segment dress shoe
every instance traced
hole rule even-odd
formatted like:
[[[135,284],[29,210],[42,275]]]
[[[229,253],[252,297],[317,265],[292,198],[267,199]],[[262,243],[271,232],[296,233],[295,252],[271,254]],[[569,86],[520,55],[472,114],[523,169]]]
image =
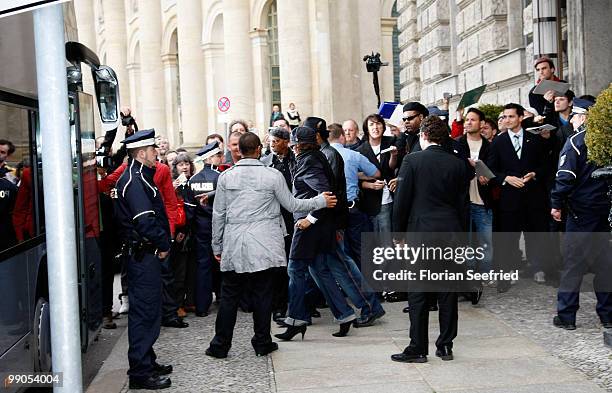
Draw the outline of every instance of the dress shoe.
[[[403,308],[402,311],[404,313],[409,313],[410,311],[410,306],[407,306]]]
[[[278,322],[278,320],[284,320],[286,316],[285,317],[285,313],[281,312],[275,312],[273,315],[273,320],[276,322]]]
[[[471,298],[470,298],[472,305],[477,305],[479,302],[482,296],[483,292],[483,286],[479,286],[476,291],[475,291],[471,293]]]
[[[427,355],[414,353],[410,351],[406,351],[401,353],[391,355],[391,360],[398,362],[409,363],[423,363],[427,362]]]
[[[350,322],[345,322],[340,324],[340,329],[339,331],[332,334],[332,336],[337,337],[345,337],[348,333],[353,322],[354,321],[348,321]]]
[[[171,386],[171,380],[166,377],[159,377],[153,376],[155,377],[151,377],[144,379],[140,379],[130,378],[129,385],[129,389],[159,390],[167,388]]]
[[[183,318],[187,316],[187,313],[183,307],[179,307],[177,311],[177,315],[179,318]]]
[[[162,322],[162,326],[166,327],[177,328],[186,328],[190,325],[182,320],[183,319],[175,318],[177,319],[173,319],[166,321]]]
[[[576,326],[574,321],[574,323],[562,320],[559,316],[555,316],[553,319],[553,324],[554,326],[568,330],[576,330]]]
[[[311,312],[311,317],[314,318],[319,318],[321,317],[321,313],[317,310],[316,309]]]
[[[207,312],[195,312],[195,315],[198,317],[205,317],[209,315],[209,313]]]
[[[362,318],[362,317],[359,318],[354,321],[353,324],[355,328],[365,327],[372,326],[376,320],[384,316],[386,313],[383,309],[379,312]]]
[[[153,365],[153,371],[155,375],[159,376],[168,375],[172,373],[173,371],[173,366],[171,365],[165,365],[154,362]]]
[[[222,353],[214,350],[209,347],[209,348],[206,349],[205,354],[208,356],[216,358],[221,359],[227,358],[227,353]]]
[[[453,355],[452,348],[451,348],[447,346],[439,347],[436,351],[436,356],[441,358],[442,360],[447,361],[453,360]]]
[[[301,333],[302,337],[302,341],[304,338],[304,336],[307,329],[307,325],[302,325],[300,326],[289,326],[285,332],[279,334],[275,334],[275,338],[276,337],[284,341],[291,341],[293,337],[294,337],[298,334]]]
[[[263,349],[258,350],[254,351],[256,352],[256,356],[265,356],[274,351],[278,350],[278,344],[275,342],[271,342],[270,344]]]
[[[602,323],[603,328],[608,329],[612,329],[612,321],[605,321],[607,322],[601,321]]]
[[[116,329],[117,327],[116,323],[113,320],[112,316],[108,315],[110,316],[107,316],[103,317],[103,323],[102,327],[105,329]]]

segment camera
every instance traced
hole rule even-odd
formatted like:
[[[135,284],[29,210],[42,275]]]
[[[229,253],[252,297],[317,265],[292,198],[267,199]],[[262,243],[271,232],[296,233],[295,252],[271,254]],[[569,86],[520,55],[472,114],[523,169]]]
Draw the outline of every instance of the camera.
[[[382,62],[380,58],[380,53],[375,53],[373,51],[371,55],[365,55],[363,59],[366,62],[366,66],[367,72],[379,72],[382,65],[383,66],[388,66],[388,62]]]
[[[109,154],[110,152],[108,148],[104,146],[101,146],[96,152],[96,160],[97,166],[101,168],[108,169],[112,167],[113,165],[113,161]]]
[[[138,131],[138,127],[136,122],[134,118],[129,114],[125,115],[121,112],[120,114],[121,118],[121,122],[123,126],[128,128],[127,132],[125,133],[130,135]]]

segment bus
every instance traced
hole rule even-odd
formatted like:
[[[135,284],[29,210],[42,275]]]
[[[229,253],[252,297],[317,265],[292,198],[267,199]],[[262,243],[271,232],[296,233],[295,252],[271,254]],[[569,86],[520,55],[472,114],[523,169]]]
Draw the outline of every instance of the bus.
[[[49,299],[45,229],[42,153],[44,146],[39,127],[37,91],[37,77],[32,10],[0,18],[0,129],[0,372],[51,372],[51,344]],[[72,175],[76,230],[81,348],[85,351],[100,331],[102,320],[100,226],[94,122],[99,120],[103,131],[116,130],[120,122],[118,81],[113,70],[101,64],[95,53],[77,42],[75,17],[72,3],[64,3],[64,8],[68,96],[66,100],[70,115],[70,129],[72,148]],[[90,70],[94,81],[94,92],[83,92],[83,73]],[[99,119],[95,117],[94,104],[98,105]]]

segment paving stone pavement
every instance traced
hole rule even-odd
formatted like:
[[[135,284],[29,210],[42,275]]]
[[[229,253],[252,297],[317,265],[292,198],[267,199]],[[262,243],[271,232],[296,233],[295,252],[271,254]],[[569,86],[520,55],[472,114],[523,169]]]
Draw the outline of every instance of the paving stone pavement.
[[[191,316],[187,319],[191,326],[186,329],[163,328],[155,348],[161,362],[174,364],[175,371],[172,376],[173,386],[165,392],[252,392],[259,393],[295,391],[306,392],[473,392],[518,393],[539,392],[586,393],[612,391],[612,350],[603,345],[601,327],[594,311],[595,303],[593,294],[583,293],[575,332],[552,327],[551,321],[555,311],[556,290],[523,279],[506,294],[497,294],[494,288],[486,288],[480,307],[475,308],[464,302],[460,304],[459,335],[455,344],[456,359],[452,362],[442,362],[431,353],[427,365],[405,365],[388,361],[390,354],[398,352],[408,343],[408,316],[400,312],[405,303],[384,304],[388,313],[375,327],[351,330],[349,338],[333,338],[330,334],[338,328],[332,323],[328,310],[322,310],[323,316],[310,327],[303,342],[298,338],[288,343],[280,343],[280,350],[267,357],[256,357],[250,344],[252,333],[252,316],[239,311],[232,350],[226,360],[216,360],[203,355],[214,333],[215,307],[210,316],[203,318]],[[437,334],[437,317],[430,317],[430,352]],[[283,331],[273,326],[273,333]],[[124,384],[122,392],[129,391]]]
[[[502,294],[497,294],[494,289],[487,288],[481,304],[518,333],[528,336],[536,343],[540,345],[548,352],[563,360],[567,364],[583,373],[591,380],[612,393],[612,349],[603,345],[603,329],[595,310],[596,300],[593,292],[584,292],[580,294],[580,309],[577,314],[577,330],[569,331],[552,326],[552,319],[556,312],[556,289],[547,286],[539,285],[528,279],[521,279],[509,292]]]

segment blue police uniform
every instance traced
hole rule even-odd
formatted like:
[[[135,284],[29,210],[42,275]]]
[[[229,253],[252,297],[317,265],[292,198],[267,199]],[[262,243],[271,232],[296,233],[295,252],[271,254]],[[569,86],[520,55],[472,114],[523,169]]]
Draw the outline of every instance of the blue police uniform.
[[[607,196],[607,186],[604,181],[594,179],[590,176],[598,167],[587,160],[587,147],[585,142],[586,130],[583,125],[574,135],[567,140],[561,152],[554,187],[551,193],[551,207],[556,209],[568,211],[563,251],[565,264],[557,297],[558,318],[563,322],[575,325],[576,313],[579,307],[579,294],[583,276],[590,271],[596,274],[593,282],[597,300],[596,310],[603,324],[612,322],[612,300],[608,280],[612,265],[609,238],[610,230],[607,219],[610,206]]]
[[[212,218],[214,195],[217,185],[217,181],[220,173],[216,167],[206,163],[202,170],[190,178],[188,185],[188,190],[184,204],[189,221],[193,223],[193,234],[195,235],[196,245],[195,249],[196,253],[195,303],[197,315],[206,315],[212,303],[213,283],[213,271],[216,263],[212,252]],[[212,142],[196,153],[202,157],[206,158],[219,152],[218,142]],[[207,204],[203,206],[198,202],[197,195],[208,194]]]
[[[155,378],[154,371],[158,366],[153,346],[160,333],[162,297],[161,262],[156,253],[169,251],[171,238],[169,225],[161,195],[153,180],[155,168],[150,168],[131,158],[128,162],[128,167],[117,182],[116,216],[120,234],[130,246],[131,251],[128,266],[128,294],[130,301],[130,307],[128,317],[129,330],[128,334],[129,346],[128,352],[130,384],[134,381],[144,381],[151,378]],[[145,130],[136,133],[122,142],[129,149],[146,146],[154,145],[154,130]]]

